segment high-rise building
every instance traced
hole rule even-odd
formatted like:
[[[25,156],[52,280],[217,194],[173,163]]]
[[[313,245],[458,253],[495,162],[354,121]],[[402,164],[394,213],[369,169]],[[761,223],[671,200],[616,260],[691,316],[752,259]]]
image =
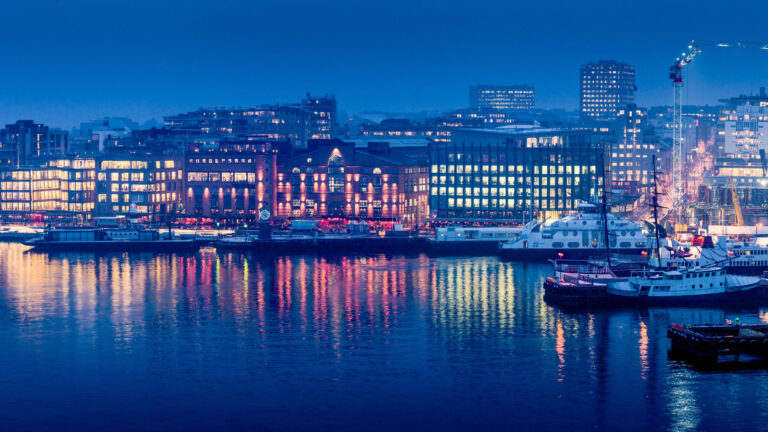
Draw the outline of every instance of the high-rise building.
[[[611,60],[602,60],[596,63],[589,63],[582,66],[580,72],[580,106],[581,116],[584,121],[597,120],[615,120],[619,111],[628,105],[634,104],[634,95],[636,90],[634,66]]]
[[[497,110],[529,110],[535,108],[535,87],[527,85],[513,85],[509,86],[491,85],[479,85],[470,87],[470,108],[482,110],[488,109]]]
[[[555,217],[565,212],[576,210],[579,200],[600,200],[602,193],[603,157],[604,145],[594,138],[593,131],[586,129],[546,129],[539,127],[506,126],[494,129],[463,129],[455,131],[451,143],[436,142],[430,143],[430,210],[437,219],[523,219],[533,215],[542,218]]]

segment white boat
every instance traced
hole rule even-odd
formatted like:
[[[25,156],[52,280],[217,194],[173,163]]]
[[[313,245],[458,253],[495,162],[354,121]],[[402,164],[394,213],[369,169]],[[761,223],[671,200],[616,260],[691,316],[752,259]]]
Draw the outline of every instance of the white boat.
[[[645,271],[635,272],[626,280],[607,280],[607,293],[616,301],[620,302],[657,304],[684,303],[688,304],[709,301],[717,302],[748,299],[761,294],[764,280],[759,277],[727,274],[726,270],[722,267],[695,267],[688,269],[661,271]]]
[[[10,242],[19,241],[23,241],[38,237],[43,235],[44,230],[40,228],[10,225],[12,226],[0,226],[0,241],[6,241]]]
[[[523,231],[523,227],[474,227],[451,226],[436,228],[435,237],[428,239],[431,247],[438,250],[463,252],[472,251],[495,252],[498,248],[500,242],[507,241],[515,238]]]
[[[581,204],[576,214],[565,217],[548,225],[543,222],[530,222],[526,224],[520,234],[513,239],[500,244],[499,253],[504,257],[519,260],[575,259],[585,259],[604,254],[605,246],[604,240],[605,232],[600,207],[593,204]],[[608,226],[610,249],[612,253],[627,255],[641,255],[652,246],[652,239],[646,234],[641,226],[628,220],[609,213],[606,217]]]
[[[683,245],[675,245],[661,250],[661,268],[690,268],[698,266],[707,266],[716,265],[726,268],[727,272],[733,274],[759,275],[768,269],[768,238],[763,236],[757,236],[752,242],[739,242],[721,237],[717,242],[705,241],[702,246],[690,247],[683,253]]]

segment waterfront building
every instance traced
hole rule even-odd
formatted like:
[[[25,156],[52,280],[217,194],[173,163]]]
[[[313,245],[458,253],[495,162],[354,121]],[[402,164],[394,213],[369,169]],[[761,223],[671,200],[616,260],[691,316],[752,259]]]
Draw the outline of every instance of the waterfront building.
[[[6,219],[34,220],[51,219],[74,219],[82,221],[88,220],[94,207],[95,173],[95,161],[91,158],[53,159],[40,166],[8,167],[0,169],[0,216]]]
[[[70,157],[71,158],[53,159],[47,162],[48,167],[58,169],[60,182],[60,189],[61,211],[81,221],[90,219],[96,200],[96,160],[92,158]]]
[[[21,167],[27,165],[34,158],[63,156],[69,152],[69,136],[68,132],[43,125],[30,120],[20,120],[13,124],[8,124],[0,132],[0,165]]]
[[[430,143],[430,210],[433,217],[438,219],[485,220],[513,219],[520,220],[535,215],[541,218],[554,217],[576,209],[579,201],[600,200],[602,196],[602,179],[604,163],[604,145],[593,138],[594,134],[589,129],[548,129],[537,127],[520,127],[508,126],[494,129],[472,129],[456,130],[450,143]]]
[[[262,208],[272,211],[275,201],[275,192],[274,181],[277,168],[277,150],[273,149],[270,142],[249,143],[247,140],[246,141],[224,142],[216,146],[202,146],[186,153],[185,204],[185,212],[187,216],[196,217],[235,219],[250,219],[255,217]]]
[[[337,217],[372,220],[390,220],[414,226],[424,222],[428,214],[428,187],[427,142],[393,144],[385,141],[347,142],[335,139],[311,141],[309,152],[297,155],[279,164],[277,177],[276,216],[283,218],[312,218]]]
[[[146,218],[153,221],[161,221],[181,213],[180,205],[183,188],[183,158],[173,156],[159,157],[154,155],[127,154],[123,155],[106,155],[98,159],[96,188],[97,198],[95,213],[100,216],[128,215]]]
[[[580,70],[580,110],[583,121],[590,121],[615,120],[619,111],[628,105],[634,104],[634,97],[636,89],[634,67],[626,64],[611,60],[602,60],[596,63],[589,63],[582,66]]]
[[[470,108],[480,110],[530,110],[535,108],[535,87],[527,85],[479,85],[470,87],[469,94]]]

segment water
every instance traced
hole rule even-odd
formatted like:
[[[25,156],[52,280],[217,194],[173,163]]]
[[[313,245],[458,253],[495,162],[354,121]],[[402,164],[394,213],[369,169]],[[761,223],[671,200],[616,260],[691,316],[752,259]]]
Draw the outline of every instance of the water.
[[[540,283],[550,266],[503,262],[494,257],[455,258],[403,257],[335,257],[300,256],[269,258],[206,249],[189,256],[139,254],[27,253],[24,245],[0,243],[0,421],[4,430],[181,430],[204,429],[307,430],[396,430],[400,429],[549,430],[768,430],[768,376],[765,371],[700,372],[667,358],[666,328],[669,323],[712,323],[740,317],[743,322],[768,321],[768,308],[754,307],[743,310],[663,308],[575,314],[545,304]]]

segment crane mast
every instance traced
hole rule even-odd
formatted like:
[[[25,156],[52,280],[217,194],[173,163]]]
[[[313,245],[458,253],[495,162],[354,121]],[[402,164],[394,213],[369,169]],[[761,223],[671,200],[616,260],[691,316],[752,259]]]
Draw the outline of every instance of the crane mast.
[[[670,69],[669,77],[673,82],[673,148],[673,177],[672,181],[673,191],[672,197],[673,203],[673,208],[680,210],[682,197],[682,106],[683,68],[692,62],[696,55],[701,52],[693,40],[686,51],[682,53],[682,57],[677,59]]]

